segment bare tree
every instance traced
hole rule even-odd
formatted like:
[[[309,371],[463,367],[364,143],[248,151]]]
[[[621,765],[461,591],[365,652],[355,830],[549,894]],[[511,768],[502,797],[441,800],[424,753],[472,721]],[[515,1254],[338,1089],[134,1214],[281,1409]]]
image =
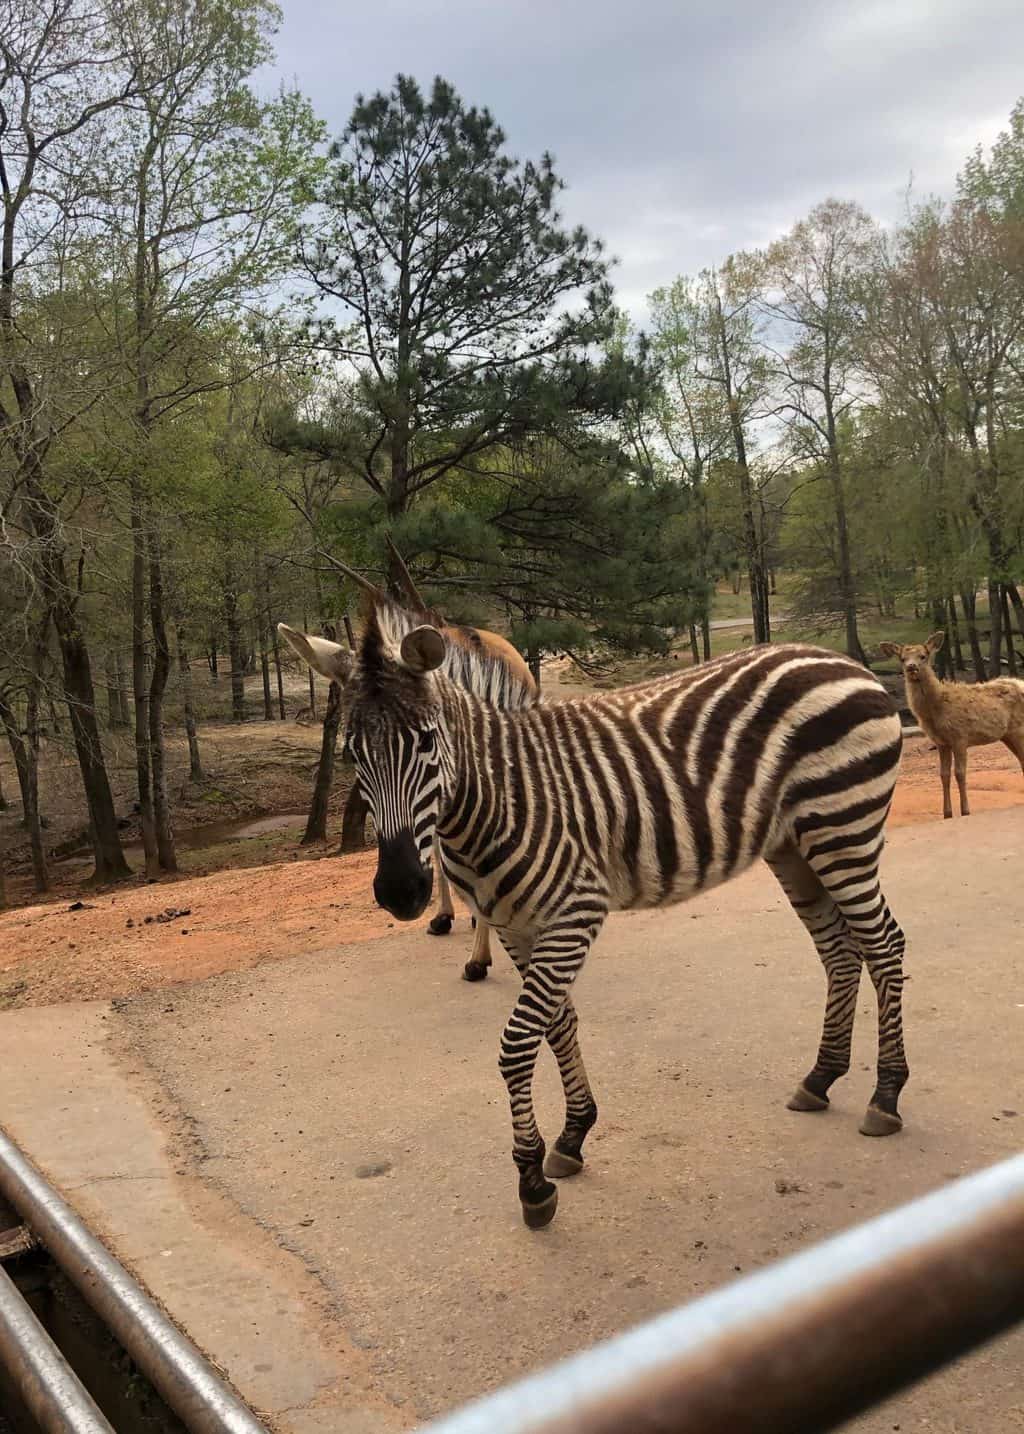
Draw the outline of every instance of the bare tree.
[[[863,276],[875,252],[877,233],[872,219],[856,204],[831,199],[818,206],[764,255],[762,311],[775,330],[775,340],[769,340],[773,374],[779,389],[778,414],[785,424],[795,459],[820,467],[832,490],[837,542],[837,574],[848,655],[866,662],[858,631],[857,597],[845,493],[841,430],[864,396],[858,350]]]

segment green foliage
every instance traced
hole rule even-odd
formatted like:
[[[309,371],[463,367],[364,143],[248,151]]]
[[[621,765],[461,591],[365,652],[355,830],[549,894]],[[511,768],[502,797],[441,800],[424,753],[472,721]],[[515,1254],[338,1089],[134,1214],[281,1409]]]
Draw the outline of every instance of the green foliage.
[[[596,349],[612,335],[612,294],[601,246],[581,228],[564,229],[555,205],[561,184],[549,155],[522,163],[505,153],[505,136],[487,109],[468,108],[447,82],[437,78],[428,97],[410,77],[399,76],[391,92],[358,99],[346,132],[332,148],[316,221],[307,228],[303,261],[325,304],[313,331],[319,344],[358,376],[353,397],[365,418],[367,433],[360,469],[372,489],[386,497],[391,514],[400,513],[419,492],[457,467],[497,447],[558,428],[569,414],[590,421],[615,413],[634,376],[623,361],[602,363]]]

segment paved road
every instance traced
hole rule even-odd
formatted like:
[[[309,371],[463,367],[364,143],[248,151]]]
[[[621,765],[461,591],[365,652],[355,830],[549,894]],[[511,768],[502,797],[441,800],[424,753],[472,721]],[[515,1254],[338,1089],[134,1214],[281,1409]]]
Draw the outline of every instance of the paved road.
[[[825,1116],[793,1116],[782,1107],[816,1047],[823,983],[808,943],[764,870],[677,910],[614,917],[579,984],[584,1049],[602,1112],[585,1174],[565,1188],[555,1224],[532,1236],[519,1221],[495,1042],[516,988],[510,967],[477,988],[456,979],[464,945],[409,932],[134,999],[114,1011],[94,1006],[9,1013],[0,1029],[26,1056],[5,1082],[8,1123],[226,1367],[288,1434],[399,1429],[948,1180],[1019,1150],[1024,1123],[1024,951],[1021,936],[1024,823],[1019,809],[894,832],[885,865],[890,898],[909,935],[907,1128],[897,1139],[866,1141],[855,1128],[872,1085],[874,1024],[869,984],[863,985],[854,1068]],[[858,1423],[861,1434],[914,1430],[953,1434],[1024,1429],[1024,1334],[1013,1336]],[[558,1130],[557,1076],[546,1058],[539,1081],[544,1128]]]

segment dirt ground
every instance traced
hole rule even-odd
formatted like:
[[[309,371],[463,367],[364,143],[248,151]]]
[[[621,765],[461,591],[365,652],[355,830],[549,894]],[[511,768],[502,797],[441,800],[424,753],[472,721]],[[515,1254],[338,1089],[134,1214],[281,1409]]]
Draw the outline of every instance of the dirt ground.
[[[0,1008],[127,996],[178,981],[191,980],[387,934],[395,922],[374,904],[371,891],[374,853],[342,858],[328,855],[337,845],[298,848],[304,817],[286,814],[246,825],[240,835],[191,851],[182,843],[183,877],[96,892],[86,884],[91,865],[84,860],[65,873],[58,899],[17,908],[0,916]],[[936,757],[924,737],[908,737],[891,826],[941,821],[941,798]],[[1024,778],[1012,756],[1000,744],[971,753],[970,794],[974,813],[1024,804]],[[252,795],[253,804],[295,802],[308,787],[307,757],[316,744],[310,731],[279,729],[282,755],[275,787]],[[237,763],[232,789],[245,796],[245,730],[217,730],[217,766],[227,772]],[[336,795],[332,810],[333,831],[340,825],[340,802]]]
[[[853,1065],[826,1114],[794,1115],[783,1104],[817,1045],[824,994],[820,966],[775,882],[763,865],[682,907],[612,916],[579,981],[580,1039],[601,1111],[582,1176],[563,1185],[556,1220],[531,1234],[520,1220],[496,1046],[519,982],[506,960],[478,987],[458,980],[459,944],[404,927],[369,943],[340,944],[116,1001],[0,1013],[0,1035],[21,1058],[0,1065],[4,1123],[261,1410],[280,1434],[383,1434],[420,1421],[1019,1150],[1024,1103],[1020,1057],[1024,1003],[1019,876],[1024,860],[1024,817],[1012,809],[980,812],[969,821],[913,823],[893,831],[884,869],[887,895],[908,936],[906,1019],[911,1078],[902,1102],[907,1127],[893,1140],[865,1140],[856,1129],[873,1084],[876,1026],[870,982],[859,991]],[[855,1423],[856,1434],[1013,1434],[1024,1429],[1024,1331],[1015,1332]],[[557,1131],[562,1109],[555,1062],[542,1052],[536,1085],[541,1130]],[[324,864],[279,870],[282,878],[324,870]]]

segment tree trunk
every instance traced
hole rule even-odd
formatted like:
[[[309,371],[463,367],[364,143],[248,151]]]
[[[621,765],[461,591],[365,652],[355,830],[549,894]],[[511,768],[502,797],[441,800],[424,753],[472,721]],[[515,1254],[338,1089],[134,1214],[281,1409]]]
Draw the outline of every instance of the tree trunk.
[[[988,666],[989,678],[995,678],[1001,675],[1001,660],[1003,633],[1001,584],[997,580],[990,577],[988,583],[988,590],[990,625],[990,636]]]
[[[323,727],[321,750],[311,805],[304,834],[301,840],[302,845],[327,839],[327,814],[333,777],[335,749],[341,717],[341,688],[339,683],[332,681],[330,685]]]
[[[237,722],[245,722],[244,661],[241,627],[238,616],[237,605],[237,593],[234,588],[234,578],[229,574],[224,596],[226,625],[229,651],[232,705],[232,721]]]
[[[122,651],[118,648],[115,656],[118,694],[119,724],[122,729],[128,729],[131,724],[131,714],[129,704],[127,678]]]
[[[976,622],[976,597],[973,584],[971,589],[962,589],[960,595],[976,677],[978,681],[986,681],[987,674]]]
[[[180,624],[176,628],[179,672],[182,690],[184,721],[188,743],[190,765],[189,778],[191,782],[200,782],[204,780],[196,723],[191,665],[186,644],[183,628]]]
[[[357,782],[351,788],[347,799],[343,817],[341,842],[339,850],[340,854],[348,854],[363,850],[366,844],[365,837],[365,825],[370,811]]]
[[[1024,639],[1024,602],[1016,584],[1011,582],[1006,585],[1006,591],[1015,616],[1018,630],[1022,639]]]
[[[846,651],[847,655],[867,666],[867,660],[859,637],[857,616],[856,591],[853,575],[844,492],[838,454],[834,453],[829,464],[830,477],[832,481],[836,518],[839,571],[838,575],[844,622]]]
[[[528,668],[539,692],[541,685],[541,655],[538,649],[531,647],[526,654]]]
[[[217,641],[215,632],[209,635],[209,645],[208,649],[207,660],[211,676],[211,681],[216,683],[219,677]]]
[[[1008,589],[1007,584],[1001,584],[1001,591],[1000,595],[1002,627],[1005,634],[1009,675],[1016,678],[1018,670],[1013,631],[1011,622]]]
[[[261,669],[264,705],[264,721],[274,721],[274,714],[273,710],[267,635],[265,627],[261,635],[260,652]]]
[[[952,648],[954,667],[954,676],[956,671],[964,671],[965,665],[954,595],[950,593],[945,600],[950,634],[952,639]]]
[[[101,883],[123,880],[132,874],[122,851],[115,807],[107,773],[96,712],[95,695],[87,646],[66,592],[54,605],[54,623],[61,650],[64,686],[75,745],[90,817],[90,828],[95,860],[94,880]]]
[[[698,645],[697,625],[691,622],[689,625],[689,636],[692,660],[694,666],[699,665],[701,660]]]
[[[166,780],[166,756],[163,725],[163,705],[170,668],[170,649],[166,626],[160,538],[154,529],[148,536],[150,619],[154,642],[154,655],[150,689],[149,712],[149,728],[154,818],[159,864],[164,871],[176,873],[177,867]]]
[[[29,835],[34,884],[36,892],[45,892],[50,888],[38,801],[38,769],[35,753],[30,742],[26,741],[19,730],[15,714],[5,698],[0,698],[0,722],[3,726],[11,749],[22,799],[23,823]]]
[[[276,685],[280,720],[284,721],[286,717],[286,712],[283,679],[283,674],[280,656],[280,649],[276,626],[271,622],[270,632],[271,636],[273,658],[276,677]]]
[[[104,677],[107,695],[107,725],[109,730],[113,731],[118,729],[120,725],[121,705],[121,697],[113,654],[108,654],[104,661]]]
[[[935,662],[936,673],[942,679],[955,675],[952,666],[952,652],[949,634],[944,601],[938,597],[932,599],[932,621],[935,626],[935,630],[942,630],[946,639],[936,655]]]
[[[131,482],[132,588],[131,605],[133,693],[135,714],[134,735],[138,797],[146,876],[154,877],[158,874],[160,865],[154,820],[150,755],[149,696],[146,666],[145,635],[145,541],[141,489],[137,479]]]

